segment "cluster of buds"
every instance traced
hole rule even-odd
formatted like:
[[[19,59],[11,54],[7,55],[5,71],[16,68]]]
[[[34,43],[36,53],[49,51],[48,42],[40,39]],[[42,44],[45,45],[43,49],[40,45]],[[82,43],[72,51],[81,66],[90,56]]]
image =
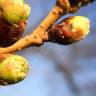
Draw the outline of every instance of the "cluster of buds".
[[[56,5],[54,7],[48,15],[41,23],[31,34],[21,38],[21,35],[25,28],[27,23],[26,22],[29,16],[30,12],[30,6],[24,3],[24,0],[0,0],[0,46],[3,46],[3,48],[0,48],[0,85],[5,85],[14,84],[21,81],[27,76],[29,68],[27,60],[24,57],[16,55],[8,54],[13,52],[22,50],[24,48],[34,45],[41,45],[44,43],[42,42],[48,41],[57,43],[65,45],[66,44],[71,44],[80,40],[86,37],[86,36],[89,32],[90,28],[90,21],[86,17],[80,16],[72,16],[67,18],[60,22],[56,24],[54,24],[57,20],[65,14],[69,13],[73,13],[78,11],[80,7],[87,5],[91,3],[96,0],[58,0],[56,1]],[[21,39],[19,40],[18,40],[19,38]],[[12,43],[16,42],[15,43],[15,44]],[[4,47],[7,46],[9,47]]]
[[[11,45],[17,41],[21,36],[24,31],[25,28],[27,23],[27,20],[30,14],[30,6],[27,4],[25,4],[24,0],[0,0],[0,45],[1,47],[5,47]],[[29,68],[27,60],[23,57],[21,56],[9,54],[0,54],[0,85],[5,85],[14,84],[21,81],[27,76]]]

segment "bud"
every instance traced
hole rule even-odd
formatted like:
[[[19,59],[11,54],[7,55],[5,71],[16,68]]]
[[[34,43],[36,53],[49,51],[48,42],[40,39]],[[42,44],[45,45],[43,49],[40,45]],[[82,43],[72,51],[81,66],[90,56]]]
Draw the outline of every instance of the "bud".
[[[80,16],[71,16],[73,17],[69,17],[65,19],[61,22],[55,25],[50,29],[49,30],[48,32],[49,36],[49,41],[56,42],[54,43],[67,44],[71,44],[80,40],[86,37],[86,36],[89,32],[90,27],[90,23],[88,19],[86,17]]]
[[[26,59],[24,57],[16,55],[10,55],[10,56],[5,59],[6,60],[1,61],[0,66],[0,85],[5,85],[14,84],[21,81],[27,76],[29,69],[28,63]]]
[[[28,16],[29,18],[30,12],[30,6],[24,3],[24,0],[0,0],[0,47],[6,47],[11,45],[21,38],[22,35],[26,27]]]
[[[5,19],[11,24],[15,24],[19,22],[21,18],[23,11],[23,5],[8,5],[8,6],[4,8],[3,14]]]
[[[26,19],[24,20],[28,19],[28,18],[30,14],[30,6],[26,4],[25,4],[23,0],[9,0],[9,3],[8,0],[3,0],[5,1],[0,1],[1,5],[1,7],[4,17],[6,20],[7,21],[11,24],[17,24],[21,19],[22,21],[22,16],[23,18],[24,19]]]

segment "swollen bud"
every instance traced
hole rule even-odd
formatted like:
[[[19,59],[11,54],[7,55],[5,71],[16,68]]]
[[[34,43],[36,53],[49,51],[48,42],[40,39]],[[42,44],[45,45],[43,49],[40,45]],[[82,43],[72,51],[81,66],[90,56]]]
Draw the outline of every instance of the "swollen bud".
[[[80,16],[71,16],[73,17],[69,17],[65,19],[61,22],[55,25],[50,29],[49,30],[48,32],[49,36],[49,41],[62,44],[71,44],[80,40],[86,37],[89,32],[90,26],[89,18],[88,20],[86,17]]]
[[[15,24],[19,22],[21,18],[23,11],[23,5],[8,5],[8,6],[4,8],[4,10],[3,14],[5,19],[11,24]]]
[[[9,58],[8,55],[6,55],[5,54],[5,58],[7,56],[8,57],[6,58],[0,62],[0,85],[7,85],[14,84],[21,81],[27,76],[29,69],[28,63],[26,59],[24,57],[16,55],[9,55]]]
[[[29,5],[24,2],[26,1],[22,0],[0,0],[0,47],[7,47],[13,44],[18,40],[20,39],[26,27],[28,18],[30,14],[31,9]]]
[[[2,6],[0,6],[3,12],[4,17],[6,20],[7,21],[11,24],[18,24],[19,21],[22,20],[22,16],[24,20],[27,20],[30,14],[30,7],[27,3],[26,5],[23,0],[8,0],[10,1],[6,0],[2,0],[1,2],[0,0],[0,5]]]

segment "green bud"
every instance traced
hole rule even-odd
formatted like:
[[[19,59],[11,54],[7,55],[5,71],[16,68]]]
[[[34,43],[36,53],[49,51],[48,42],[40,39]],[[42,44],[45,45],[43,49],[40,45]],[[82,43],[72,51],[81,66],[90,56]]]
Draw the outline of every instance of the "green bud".
[[[14,84],[21,81],[27,76],[29,69],[28,63],[26,59],[24,57],[16,55],[12,55],[10,56],[4,60],[0,63],[0,84],[3,85]]]
[[[30,6],[24,3],[24,0],[0,0],[0,6],[3,11],[2,10],[5,20],[6,18],[6,22],[7,21],[11,24],[16,24],[17,23],[21,20],[23,20],[21,19],[27,20],[30,14]]]
[[[23,11],[23,5],[10,5],[5,8],[4,9],[4,13],[3,14],[5,18],[9,23],[14,24],[18,23],[20,21]]]

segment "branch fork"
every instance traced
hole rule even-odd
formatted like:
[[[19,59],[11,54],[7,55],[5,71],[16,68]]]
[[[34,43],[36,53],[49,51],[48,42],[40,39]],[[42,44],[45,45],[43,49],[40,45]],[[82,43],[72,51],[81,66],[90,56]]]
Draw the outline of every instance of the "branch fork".
[[[49,37],[48,32],[49,29],[59,18],[68,13],[70,13],[74,12],[73,7],[75,7],[77,8],[76,12],[79,8],[76,7],[77,6],[72,6],[72,4],[70,4],[70,0],[57,0],[56,3],[56,4],[53,8],[49,13],[48,15],[35,30],[28,35],[22,38],[12,45],[8,47],[1,47],[0,49],[0,53],[3,54],[13,53],[17,51],[20,51],[25,48],[31,46],[42,45],[46,40],[46,42],[49,41]],[[79,2],[80,0],[78,0],[79,4],[83,5]],[[81,1],[82,3],[83,1],[81,0]],[[77,2],[76,4],[78,4]]]

